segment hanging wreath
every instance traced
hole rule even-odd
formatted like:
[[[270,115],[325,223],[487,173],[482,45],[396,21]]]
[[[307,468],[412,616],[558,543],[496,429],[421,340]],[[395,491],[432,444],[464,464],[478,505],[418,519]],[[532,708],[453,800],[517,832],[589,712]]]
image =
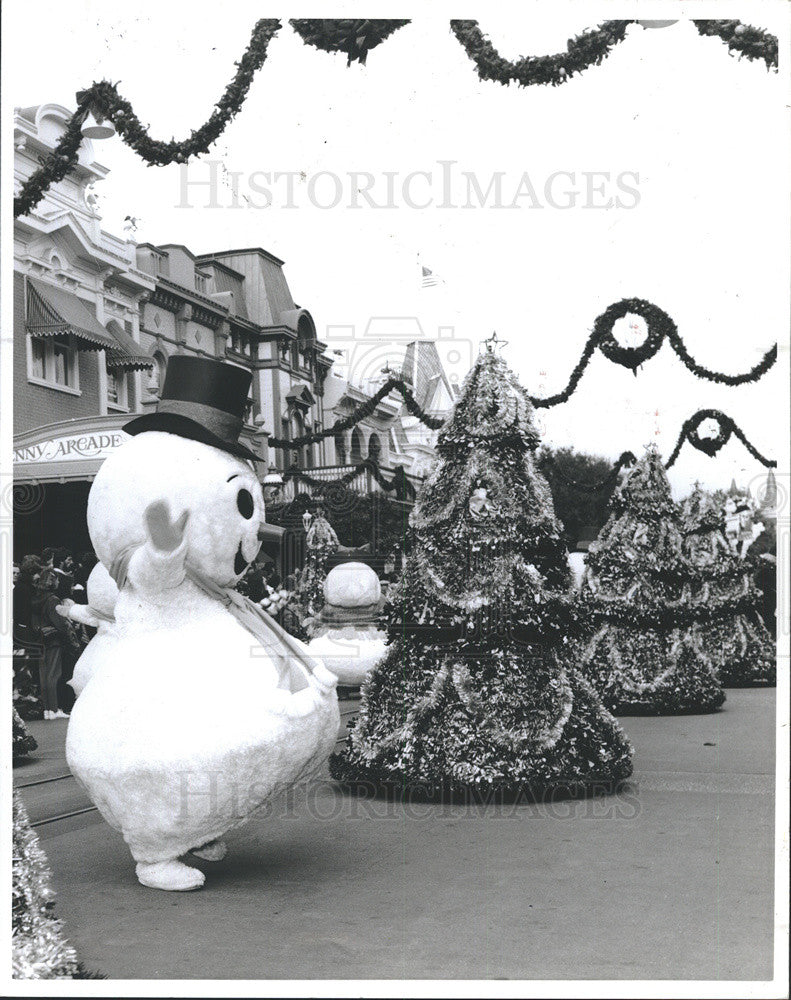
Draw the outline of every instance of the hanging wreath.
[[[723,414],[718,411],[710,410],[703,410],[697,412],[692,419],[687,431],[687,439],[694,448],[707,454],[712,457],[716,455],[732,436],[733,422]],[[711,420],[717,425],[717,433],[713,436],[700,437],[700,428],[704,420]]]
[[[613,47],[624,40],[630,20],[605,21],[596,28],[587,31],[569,40],[566,52],[551,55],[522,57],[514,62],[501,56],[479,27],[479,22],[472,20],[451,20],[450,26],[453,33],[477,68],[479,79],[494,81],[504,85],[514,82],[521,86],[548,85],[557,86],[564,83],[574,75],[594,65],[599,65],[609,53]]]
[[[663,310],[644,300],[638,299],[625,299],[610,306],[595,320],[594,331],[597,345],[606,358],[612,362],[630,368],[636,375],[636,369],[646,361],[654,357],[661,347],[668,332],[668,325],[673,325],[671,320]],[[643,343],[636,347],[625,347],[616,340],[613,333],[614,323],[629,314],[639,315],[645,321],[647,328],[647,335]]]
[[[777,362],[777,344],[769,349],[759,363],[746,373],[731,375],[713,371],[697,363],[689,353],[672,318],[659,307],[645,300],[634,298],[622,300],[610,306],[595,320],[593,329],[564,391],[549,397],[529,397],[536,408],[546,408],[566,402],[574,392],[596,349],[600,348],[609,360],[632,369],[635,374],[638,367],[657,353],[666,338],[686,368],[699,378],[731,386],[757,381]],[[646,322],[649,331],[643,343],[637,347],[624,347],[615,340],[612,331],[614,322],[629,313],[640,315]]]
[[[707,409],[698,411],[685,421],[680,431],[674,448],[665,466],[668,470],[675,462],[686,440],[696,449],[712,457],[716,455],[732,436],[737,437],[753,457],[766,467],[776,467],[776,461],[766,458],[748,439],[732,418],[718,410]],[[713,420],[717,425],[717,433],[713,436],[700,436],[700,426],[706,420]]]
[[[378,19],[292,19],[288,22],[300,36],[305,43],[326,52],[340,52],[347,55],[347,67],[355,60],[365,65],[368,53],[379,45],[399,29],[410,23],[409,20]]]

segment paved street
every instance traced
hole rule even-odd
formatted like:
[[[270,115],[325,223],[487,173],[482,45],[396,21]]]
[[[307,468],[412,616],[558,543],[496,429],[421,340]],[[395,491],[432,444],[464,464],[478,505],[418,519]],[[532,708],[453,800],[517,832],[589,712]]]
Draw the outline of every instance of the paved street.
[[[77,812],[36,827],[53,868],[58,913],[84,964],[112,978],[530,978],[766,979],[771,977],[773,857],[774,690],[730,690],[724,710],[716,715],[623,719],[637,752],[635,778],[621,795],[596,801],[513,807],[405,806],[347,798],[330,782],[317,781],[229,837],[229,858],[219,865],[205,864],[207,888],[192,894],[165,894],[139,886],[123,840],[100,820],[70,777],[61,750],[66,723],[35,723],[30,727],[41,745],[35,759],[14,770],[34,822]]]

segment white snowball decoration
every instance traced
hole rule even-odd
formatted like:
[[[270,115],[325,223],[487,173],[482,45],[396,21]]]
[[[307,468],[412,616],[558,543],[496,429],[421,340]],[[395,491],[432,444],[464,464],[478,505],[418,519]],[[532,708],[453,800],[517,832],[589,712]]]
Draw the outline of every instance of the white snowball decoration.
[[[358,562],[347,562],[335,566],[327,575],[324,585],[324,595],[326,603],[334,607],[349,608],[368,607],[379,603],[381,596],[381,586],[376,572],[366,564]]]
[[[204,873],[177,860],[193,850],[209,860],[224,854],[220,838],[275,795],[318,770],[331,751],[340,727],[334,676],[310,658],[304,646],[275,631],[259,642],[217,595],[239,580],[259,550],[258,531],[265,514],[260,486],[251,464],[213,447],[159,431],[147,431],[132,438],[111,455],[99,470],[88,500],[88,526],[96,553],[122,584],[114,609],[116,638],[110,655],[103,657],[76,702],[70,719],[66,748],[69,766],[109,824],[121,831],[135,860],[141,884],[174,891],[200,887]],[[290,685],[278,686],[287,675],[294,679]],[[118,567],[126,565],[126,585]]]
[[[385,656],[387,641],[386,633],[382,630],[359,628],[352,626],[346,626],[335,629],[329,629],[323,634],[311,640],[307,647],[312,655],[321,659],[327,668],[336,675],[340,684],[351,686],[361,685],[368,673]]]

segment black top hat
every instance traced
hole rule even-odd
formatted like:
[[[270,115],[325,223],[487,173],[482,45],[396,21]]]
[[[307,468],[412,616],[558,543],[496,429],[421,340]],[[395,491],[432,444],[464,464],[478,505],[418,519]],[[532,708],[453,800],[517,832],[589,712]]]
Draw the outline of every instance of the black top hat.
[[[186,355],[174,355],[169,359],[161,395],[156,411],[135,418],[124,426],[124,430],[132,436],[148,431],[162,431],[207,444],[239,457],[261,462],[262,458],[237,441],[243,426],[243,418],[252,378],[251,373],[237,366],[206,358]]]

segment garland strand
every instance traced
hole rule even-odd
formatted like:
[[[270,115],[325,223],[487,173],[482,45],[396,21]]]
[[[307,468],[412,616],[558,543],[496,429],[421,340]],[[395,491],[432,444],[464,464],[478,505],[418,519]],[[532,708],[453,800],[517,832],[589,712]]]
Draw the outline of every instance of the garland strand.
[[[31,213],[52,185],[60,181],[77,166],[83,121],[90,110],[112,122],[123,141],[151,166],[186,162],[193,156],[207,153],[242,107],[255,75],[265,61],[269,43],[282,25],[278,19],[261,19],[255,24],[249,45],[237,66],[237,71],[206,122],[181,142],[153,140],[136,115],[130,103],[119,95],[117,85],[103,80],[76,94],[77,108],[68,121],[63,137],[14,197],[14,218]],[[615,45],[623,41],[630,20],[609,21],[570,40],[566,52],[548,56],[524,57],[514,62],[502,58],[481,31],[477,21],[451,20],[450,28],[475,64],[480,78],[525,86],[540,84],[558,85],[591,66],[600,64]],[[326,20],[292,19],[290,23],[306,43],[324,50],[346,52],[348,65],[355,59],[364,64],[368,52],[410,21],[406,20]],[[717,36],[727,43],[730,52],[752,59],[763,59],[768,68],[778,69],[778,39],[763,30],[732,20],[693,20],[700,35]]]
[[[287,480],[292,479],[306,483],[321,493],[330,488],[344,487],[349,485],[362,473],[368,471],[382,489],[388,492],[396,491],[405,482],[405,477],[400,477],[396,473],[391,481],[387,481],[382,474],[377,464],[371,460],[364,460],[339,478],[330,480],[318,479],[300,470],[292,469],[283,473],[283,478]],[[407,486],[413,488],[406,479]]]
[[[681,428],[674,448],[665,466],[666,470],[673,466],[685,441],[689,442],[693,447],[713,457],[728,441],[732,435],[739,439],[751,455],[765,467],[774,469],[778,462],[766,458],[748,439],[732,418],[718,410],[706,409],[698,411],[685,421]],[[700,438],[699,433],[700,424],[707,419],[715,420],[718,424],[718,434],[712,438]]]
[[[759,363],[747,372],[739,375],[729,375],[713,371],[698,364],[689,353],[671,317],[660,308],[645,300],[633,298],[622,300],[610,306],[597,318],[579,361],[572,373],[565,390],[547,398],[529,397],[536,408],[550,407],[567,401],[575,390],[595,350],[599,348],[608,360],[629,368],[636,374],[638,367],[656,355],[666,338],[687,369],[699,378],[731,386],[758,381],[777,361],[777,344],[769,349]],[[642,316],[647,325],[648,333],[643,343],[635,348],[620,346],[613,334],[614,323],[628,314]]]
[[[552,55],[522,57],[515,61],[508,60],[501,56],[490,41],[483,33],[476,20],[450,20],[450,26],[453,33],[477,68],[479,79],[494,81],[504,85],[514,82],[523,87],[548,84],[557,86],[593,65],[599,65],[609,54],[613,47],[624,40],[630,20],[610,20],[569,40],[566,51]]]
[[[77,109],[68,121],[65,133],[55,150],[47,156],[39,169],[26,181],[14,202],[14,217],[27,214],[35,208],[51,185],[61,180],[75,167],[82,138],[81,129],[86,114],[91,110],[112,121],[122,140],[150,165],[166,165],[174,162],[185,163],[192,156],[208,152],[243,105],[255,75],[265,61],[269,44],[282,25],[278,19],[262,19],[256,23],[248,47],[239,62],[234,76],[206,122],[181,142],[172,139],[167,142],[152,139],[136,115],[130,103],[119,95],[116,85],[106,81],[95,82],[91,87],[77,93]]]
[[[730,53],[737,53],[739,57],[744,56],[752,60],[763,59],[768,69],[778,70],[778,39],[764,30],[745,24],[737,20],[693,20],[693,24],[702,36],[715,36],[726,42]]]
[[[502,57],[474,20],[451,20],[450,28],[476,66],[479,78],[507,85],[513,82],[520,86],[546,85],[557,86],[566,82],[574,75],[594,65],[600,65],[615,46],[624,40],[628,26],[636,22],[632,19],[607,21],[569,40],[566,51],[551,55],[521,57],[513,62]],[[768,69],[778,70],[778,39],[764,30],[747,25],[737,20],[692,20],[700,35],[717,36],[727,43],[730,52],[752,59],[763,59]]]
[[[625,451],[619,457],[610,472],[601,480],[593,484],[580,482],[566,475],[558,465],[552,455],[547,454],[541,463],[543,472],[546,468],[551,470],[551,477],[556,477],[567,486],[591,495],[604,491],[608,491],[612,489],[622,468],[633,465],[637,461],[635,455],[630,451]]]
[[[332,53],[341,52],[347,55],[347,67],[355,60],[364,66],[369,51],[381,44],[396,31],[410,23],[409,20],[379,19],[290,19],[289,23],[307,45],[311,45],[320,50]]]
[[[270,438],[268,442],[270,447],[289,449],[297,449],[305,445],[314,444],[341,431],[350,429],[362,420],[372,415],[381,400],[394,390],[401,395],[409,413],[431,429],[439,429],[444,422],[441,418],[432,417],[420,407],[410,389],[402,378],[391,376],[375,394],[366,401],[360,404],[348,415],[337,420],[331,427],[292,439]]]

